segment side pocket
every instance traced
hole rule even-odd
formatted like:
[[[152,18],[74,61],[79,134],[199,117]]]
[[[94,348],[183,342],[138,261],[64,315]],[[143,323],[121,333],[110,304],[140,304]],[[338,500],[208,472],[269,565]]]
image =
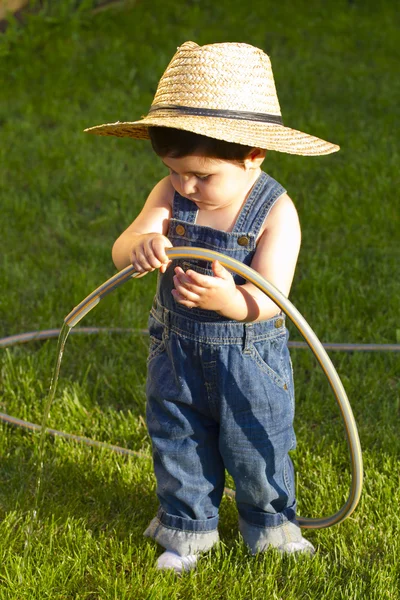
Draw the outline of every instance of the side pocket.
[[[148,322],[149,334],[149,347],[147,360],[147,364],[153,359],[163,353],[165,349],[165,329],[163,324],[162,324],[150,314]]]
[[[148,363],[153,359],[162,353],[165,349],[165,344],[164,339],[159,339],[153,336],[150,336],[149,350],[148,354],[147,363]]]
[[[286,334],[282,332],[279,336],[263,341],[253,343],[251,349],[251,355],[257,365],[276,385],[289,393],[289,382],[287,379],[287,372],[284,367],[286,343]]]

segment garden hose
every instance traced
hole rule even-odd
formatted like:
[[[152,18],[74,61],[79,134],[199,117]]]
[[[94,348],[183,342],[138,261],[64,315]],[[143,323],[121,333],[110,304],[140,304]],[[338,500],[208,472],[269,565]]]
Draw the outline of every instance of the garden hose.
[[[340,343],[323,342],[322,346],[327,350],[343,352],[400,352],[400,344],[376,343]],[[25,332],[0,338],[0,348],[5,348],[24,343],[36,341],[41,341],[53,338],[58,338],[61,332],[61,328],[48,329]],[[78,327],[70,331],[69,335],[80,334],[94,334],[107,333],[148,335],[149,331],[144,329],[104,326],[106,327],[93,326],[89,327]],[[288,345],[289,348],[298,349],[306,349],[309,347],[306,342],[289,340]]]
[[[280,309],[288,316],[301,333],[317,359],[329,382],[338,403],[344,423],[351,462],[351,487],[347,501],[338,512],[331,516],[318,518],[297,517],[301,528],[324,528],[340,523],[354,511],[359,501],[361,495],[363,475],[362,455],[359,438],[353,414],[345,391],[337,373],[332,363],[319,340],[306,321],[288,299],[271,284],[253,269],[236,260],[217,252],[201,248],[189,247],[175,247],[166,249],[167,256],[170,260],[183,259],[197,259],[210,261],[217,260],[227,269],[236,273],[253,284],[275,302]],[[139,275],[132,266],[128,266],[105,282],[94,291],[67,315],[64,321],[72,329],[82,318],[108,294],[131,278]]]
[[[332,389],[340,409],[345,428],[347,442],[350,454],[351,476],[350,492],[347,500],[338,512],[330,516],[318,518],[309,518],[298,516],[297,519],[301,527],[311,529],[324,528],[340,523],[352,514],[358,503],[362,492],[363,471],[361,447],[353,414],[346,394],[338,375],[323,346],[306,321],[289,300],[270,283],[253,269],[236,260],[217,252],[205,249],[192,247],[175,247],[166,249],[166,254],[170,260],[188,258],[212,261],[217,260],[227,269],[236,273],[253,284],[275,302],[280,309],[287,315],[303,336],[325,374]],[[140,275],[132,265],[122,270],[109,279],[90,294],[65,317],[64,322],[70,328],[75,327],[87,313],[99,303],[102,298],[127,281]],[[145,457],[139,453],[107,444],[53,430],[47,430],[49,433],[101,447],[106,447],[127,454]],[[12,337],[12,344],[27,340],[23,336],[30,336],[30,339],[44,339],[59,330],[51,330],[41,337],[39,331]],[[0,420],[19,426],[26,426],[25,422],[0,413]],[[30,430],[40,429],[40,426],[28,423]],[[4,337],[4,346],[11,345]],[[232,496],[234,491],[226,489],[227,493]],[[83,331],[91,332],[91,328],[82,328]],[[116,327],[117,332],[124,331]],[[96,333],[99,328],[92,328]],[[397,346],[392,350],[398,350]]]

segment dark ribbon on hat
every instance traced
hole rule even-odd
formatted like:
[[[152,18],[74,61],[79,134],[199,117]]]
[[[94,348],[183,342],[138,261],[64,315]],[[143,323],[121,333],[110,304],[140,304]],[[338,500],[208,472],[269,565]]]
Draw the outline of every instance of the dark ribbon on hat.
[[[218,109],[192,107],[176,105],[155,105],[150,108],[149,114],[161,111],[166,111],[175,113],[179,115],[187,115],[213,117],[252,121],[262,122],[283,125],[283,122],[281,116],[264,113]]]

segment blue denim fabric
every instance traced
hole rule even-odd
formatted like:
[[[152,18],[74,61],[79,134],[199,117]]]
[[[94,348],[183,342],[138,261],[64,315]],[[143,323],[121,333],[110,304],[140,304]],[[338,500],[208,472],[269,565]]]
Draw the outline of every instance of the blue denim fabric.
[[[159,276],[157,292],[149,318],[150,343],[147,384],[147,423],[152,442],[154,466],[160,509],[145,533],[169,550],[184,554],[206,550],[218,541],[218,509],[223,494],[226,469],[234,479],[242,535],[253,551],[273,543],[273,531],[288,523],[295,524],[294,471],[288,452],[296,446],[293,427],[294,407],[294,388],[284,315],[279,315],[266,321],[254,323],[241,323],[223,318],[213,311],[186,308],[176,303],[171,295],[174,265],[179,264],[212,275],[210,265],[202,261],[177,261]],[[174,245],[191,245],[215,249],[250,264],[260,228],[277,198],[284,192],[283,187],[262,172],[245,204],[232,232],[223,232],[195,224],[197,209],[192,202],[176,194],[168,236]]]

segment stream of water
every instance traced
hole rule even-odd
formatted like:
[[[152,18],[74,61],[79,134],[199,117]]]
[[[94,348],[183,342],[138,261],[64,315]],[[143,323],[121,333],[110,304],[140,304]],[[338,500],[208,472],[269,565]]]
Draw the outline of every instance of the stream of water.
[[[33,506],[28,516],[27,523],[24,547],[23,568],[27,565],[35,524],[37,520],[39,507],[42,491],[43,468],[46,433],[46,429],[51,407],[55,396],[62,358],[67,338],[72,328],[66,323],[64,323],[59,335],[57,349],[57,354],[48,395],[45,401],[39,436],[39,443],[35,450],[36,456],[35,465],[36,477],[34,489]]]

